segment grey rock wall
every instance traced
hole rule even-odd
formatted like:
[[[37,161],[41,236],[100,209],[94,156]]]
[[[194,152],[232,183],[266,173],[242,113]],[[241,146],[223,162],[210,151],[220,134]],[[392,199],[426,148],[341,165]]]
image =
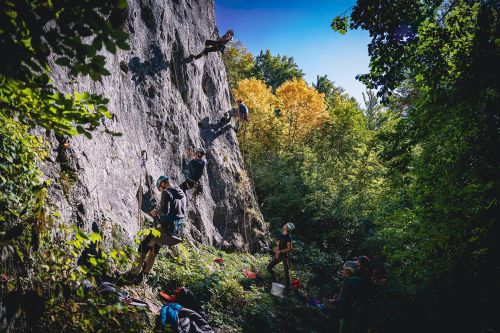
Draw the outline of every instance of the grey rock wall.
[[[53,79],[63,91],[89,91],[103,93],[110,101],[108,107],[114,115],[113,120],[103,121],[103,125],[89,140],[82,136],[71,138],[57,138],[51,135],[52,149],[51,162],[44,167],[47,175],[55,180],[50,192],[51,198],[61,213],[63,220],[89,230],[93,222],[97,224],[107,239],[115,241],[118,236],[127,239],[132,239],[138,230],[136,190],[146,181],[141,166],[141,151],[146,150],[148,157],[145,170],[155,179],[162,174],[170,176],[177,185],[183,181],[182,166],[189,146],[204,147],[207,151],[208,166],[202,179],[204,191],[198,195],[188,192],[189,210],[185,235],[187,241],[216,245],[228,250],[258,249],[266,246],[265,233],[266,229],[249,180],[244,170],[242,158],[234,131],[228,127],[216,132],[210,125],[218,122],[224,112],[230,109],[230,94],[221,55],[213,53],[198,60],[191,60],[188,55],[200,53],[206,39],[216,37],[213,1],[199,0],[130,0],[125,29],[130,33],[131,51],[119,51],[114,55],[105,53],[108,70],[113,74],[97,84],[88,78],[79,78],[76,83],[68,80],[66,70],[55,67]],[[122,137],[114,137],[104,132],[106,128],[111,131],[123,133]]]

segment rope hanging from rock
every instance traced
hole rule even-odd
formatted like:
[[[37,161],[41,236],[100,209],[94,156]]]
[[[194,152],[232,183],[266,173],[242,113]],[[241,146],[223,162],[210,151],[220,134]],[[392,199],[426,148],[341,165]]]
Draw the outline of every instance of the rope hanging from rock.
[[[177,42],[173,42],[172,49],[173,53],[172,56],[172,60],[174,68],[174,74],[175,76],[177,89],[180,89],[178,77],[177,71],[178,72],[177,68],[176,61],[174,54],[178,52],[179,48],[179,47]]]
[[[247,236],[247,222],[246,224],[248,210],[247,207],[248,195],[248,191],[245,191],[244,195],[244,199],[243,204],[244,202],[243,221],[243,225],[245,240],[247,252],[251,251],[249,250],[249,244]],[[242,148],[243,148],[242,152],[243,160],[244,165],[245,163],[245,154],[246,148],[245,150],[246,136],[246,132],[247,126],[246,128],[246,123],[245,121],[243,132]],[[240,119],[237,121],[241,121]]]
[[[143,226],[142,220],[143,221],[141,212],[143,196],[142,181],[143,176],[147,177],[146,163],[148,156],[147,158],[147,153],[144,149],[141,152],[141,170],[139,176],[139,185],[137,193],[138,208],[137,213],[137,221],[139,228],[140,232],[141,230],[142,232]]]

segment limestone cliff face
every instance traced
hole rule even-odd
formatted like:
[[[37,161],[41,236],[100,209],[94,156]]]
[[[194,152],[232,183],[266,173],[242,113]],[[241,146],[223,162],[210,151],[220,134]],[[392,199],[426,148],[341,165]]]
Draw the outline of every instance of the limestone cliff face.
[[[187,150],[190,146],[206,148],[208,165],[202,178],[203,192],[197,195],[188,192],[188,215],[185,236],[187,240],[211,244],[230,250],[256,249],[267,246],[264,235],[266,229],[249,180],[244,170],[242,158],[233,128],[215,126],[224,112],[230,109],[230,93],[220,53],[212,53],[197,60],[190,59],[189,55],[198,53],[203,49],[205,40],[216,36],[213,0],[130,0],[124,29],[130,32],[130,51],[120,51],[114,55],[106,53],[107,67],[112,74],[98,84],[87,78],[80,78],[75,82],[70,81],[63,69],[55,67],[53,78],[63,91],[90,91],[104,94],[110,101],[108,107],[114,115],[113,120],[106,120],[90,141],[84,137],[66,138],[50,138],[53,145],[51,160],[45,167],[46,174],[55,180],[50,192],[53,201],[61,213],[63,220],[89,230],[94,221],[107,238],[120,236],[130,239],[138,230],[136,192],[141,182],[146,191],[144,169],[155,179],[162,174],[169,175],[177,185],[183,181],[182,168],[187,159]],[[147,153],[146,169],[141,168],[141,153],[144,149]],[[114,137],[104,132],[106,128],[111,131],[123,133],[121,137]]]

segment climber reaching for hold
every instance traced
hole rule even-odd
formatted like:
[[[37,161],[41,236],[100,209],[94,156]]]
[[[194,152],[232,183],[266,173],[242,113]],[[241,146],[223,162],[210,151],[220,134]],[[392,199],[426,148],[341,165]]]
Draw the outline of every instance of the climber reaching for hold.
[[[224,52],[225,49],[227,44],[228,43],[233,39],[234,35],[234,31],[230,29],[221,37],[220,37],[216,40],[206,40],[205,43],[205,48],[202,52],[195,56],[193,57],[196,59],[200,58],[205,55],[206,55],[210,52],[218,52],[216,51]]]
[[[141,242],[138,249],[139,255],[136,259],[132,268],[127,274],[127,280],[137,284],[143,280],[144,275],[148,275],[153,266],[156,257],[162,245],[172,246],[180,242],[179,236],[182,230],[184,216],[186,212],[186,204],[187,202],[185,194],[180,188],[172,184],[167,176],[160,176],[156,183],[156,187],[161,193],[161,198],[159,208],[152,209],[149,214],[159,221],[160,227],[157,229],[161,232],[159,236],[154,236],[150,232]]]
[[[196,149],[194,152],[191,146],[188,150],[188,157],[190,161],[187,168],[184,172],[186,179],[180,186],[180,187],[185,193],[188,189],[192,189],[196,184],[200,193],[202,190],[201,185],[199,181],[203,174],[205,167],[207,163],[204,158],[205,154],[205,149],[201,148]]]
[[[274,250],[274,255],[272,260],[267,266],[267,270],[268,270],[274,282],[278,281],[273,269],[278,263],[283,262],[285,277],[286,284],[285,285],[287,290],[290,289],[291,281],[290,283],[289,264],[289,260],[288,256],[292,250],[292,239],[290,234],[295,228],[294,223],[288,222],[283,226],[282,231],[279,237],[276,248]]]

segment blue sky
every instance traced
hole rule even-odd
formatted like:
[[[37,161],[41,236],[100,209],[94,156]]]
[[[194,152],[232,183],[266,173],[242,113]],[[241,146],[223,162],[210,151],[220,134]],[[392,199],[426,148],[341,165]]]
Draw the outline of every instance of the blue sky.
[[[271,53],[292,56],[299,66],[306,73],[305,80],[310,83],[316,81],[316,75],[326,75],[338,85],[343,87],[348,93],[362,103],[362,93],[365,89],[364,85],[355,79],[356,74],[368,73],[369,60],[367,46],[370,40],[367,31],[350,31],[345,35],[339,34],[330,29],[331,20],[337,15],[342,13],[354,4],[356,0],[252,0],[215,0],[216,21],[221,35],[230,27],[235,31],[235,38],[243,43],[253,54],[258,54],[262,50],[270,49]]]

